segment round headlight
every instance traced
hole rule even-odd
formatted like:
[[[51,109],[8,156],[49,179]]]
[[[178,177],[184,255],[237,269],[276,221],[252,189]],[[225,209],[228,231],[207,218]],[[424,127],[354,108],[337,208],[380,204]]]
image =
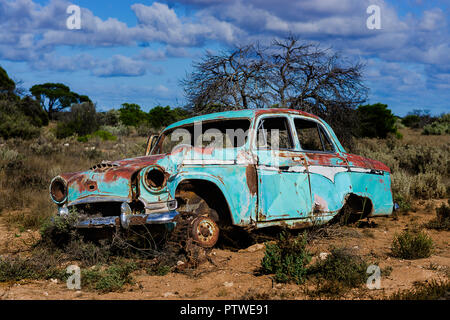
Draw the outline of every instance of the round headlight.
[[[144,177],[146,185],[152,189],[160,189],[164,187],[166,183],[166,176],[163,170],[159,168],[151,168],[146,172]]]
[[[67,186],[65,180],[64,180],[60,177],[56,177],[51,183],[50,187],[50,191],[51,197],[55,202],[60,203],[61,203],[66,199],[67,195]]]

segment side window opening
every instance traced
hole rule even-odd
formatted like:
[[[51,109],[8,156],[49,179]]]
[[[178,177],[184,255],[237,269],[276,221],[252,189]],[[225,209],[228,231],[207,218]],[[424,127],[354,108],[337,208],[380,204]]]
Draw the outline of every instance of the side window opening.
[[[333,146],[328,136],[324,130],[321,125],[320,125],[314,121],[312,121],[301,119],[294,119],[295,127],[300,144],[303,150],[308,151],[334,152]]]
[[[259,123],[257,137],[257,144],[258,148],[266,148],[274,150],[285,149],[293,149],[293,141],[289,129],[287,118],[283,117],[275,117],[273,118],[265,118]]]

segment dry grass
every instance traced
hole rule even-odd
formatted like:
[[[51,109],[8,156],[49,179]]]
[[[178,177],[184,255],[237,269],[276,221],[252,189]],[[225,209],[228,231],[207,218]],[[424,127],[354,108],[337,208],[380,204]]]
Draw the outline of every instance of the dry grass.
[[[39,229],[47,218],[55,213],[55,207],[48,195],[48,187],[52,178],[63,172],[74,172],[86,169],[103,160],[114,160],[144,155],[146,139],[137,137],[121,137],[116,141],[103,141],[95,139],[87,143],[80,143],[74,138],[59,140],[54,137],[49,127],[38,139],[26,141],[19,139],[11,139],[5,142],[0,142],[2,146],[0,150],[0,213],[10,225],[28,229]]]
[[[409,129],[401,129],[403,139],[397,139],[393,137],[384,140],[378,139],[360,139],[355,142],[351,149],[352,152],[383,162],[391,168],[392,174],[392,187],[395,201],[399,203],[401,208],[406,211],[411,209],[411,202],[415,199],[438,199],[447,197],[450,190],[450,135],[436,136],[425,136],[420,134],[420,131]]]

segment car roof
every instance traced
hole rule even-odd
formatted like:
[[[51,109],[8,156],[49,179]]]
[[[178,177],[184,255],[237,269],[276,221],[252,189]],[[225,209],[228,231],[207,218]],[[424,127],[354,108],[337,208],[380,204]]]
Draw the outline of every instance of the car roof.
[[[311,118],[318,119],[318,117],[312,114],[298,110],[291,109],[273,108],[268,109],[246,109],[229,111],[212,113],[193,117],[176,122],[168,126],[164,131],[169,130],[176,127],[186,125],[192,123],[201,121],[218,120],[222,119],[245,118],[252,118],[259,115],[264,114],[291,114],[300,115]]]

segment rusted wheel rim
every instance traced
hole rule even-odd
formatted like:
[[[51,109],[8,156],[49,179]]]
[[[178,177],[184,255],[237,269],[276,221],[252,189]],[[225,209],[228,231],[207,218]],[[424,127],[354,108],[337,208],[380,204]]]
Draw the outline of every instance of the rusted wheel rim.
[[[199,217],[193,220],[192,227],[192,233],[193,239],[198,245],[202,247],[209,248],[213,247],[217,243],[219,236],[219,228],[217,224],[211,219],[207,217]]]

